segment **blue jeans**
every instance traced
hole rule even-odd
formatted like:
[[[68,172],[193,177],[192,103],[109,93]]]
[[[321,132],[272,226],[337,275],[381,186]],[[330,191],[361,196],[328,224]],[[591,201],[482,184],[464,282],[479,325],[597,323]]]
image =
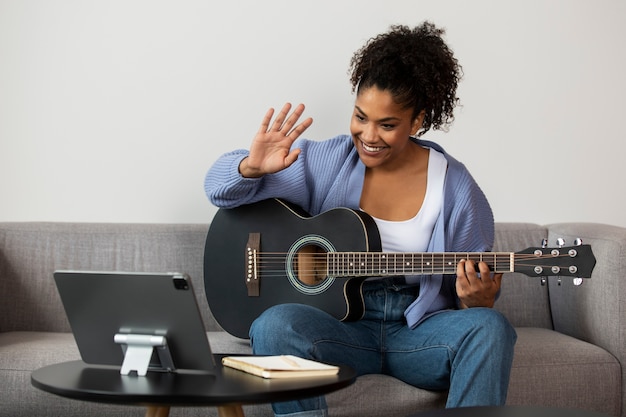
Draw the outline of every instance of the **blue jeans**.
[[[403,312],[417,295],[417,288],[397,283],[394,278],[365,282],[363,292],[366,309],[364,318],[355,322],[341,322],[319,309],[299,304],[286,304],[274,306],[263,313],[253,324],[250,331],[253,353],[261,355],[291,354],[324,362],[347,365],[355,369],[358,375],[371,374],[387,374],[414,386],[430,390],[448,390],[447,407],[501,405],[505,403],[516,335],[514,329],[499,312],[488,308],[475,308],[463,310],[449,310],[433,315],[412,330],[407,327]],[[288,415],[303,417],[328,415],[324,396],[272,404],[276,416]]]

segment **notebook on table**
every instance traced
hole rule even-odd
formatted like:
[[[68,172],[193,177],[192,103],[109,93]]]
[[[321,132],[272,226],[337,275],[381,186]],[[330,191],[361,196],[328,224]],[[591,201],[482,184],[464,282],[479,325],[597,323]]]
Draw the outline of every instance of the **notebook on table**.
[[[223,365],[258,376],[269,379],[274,378],[288,378],[315,377],[335,375],[339,373],[339,367],[291,355],[275,355],[273,356],[225,356],[222,360]]]

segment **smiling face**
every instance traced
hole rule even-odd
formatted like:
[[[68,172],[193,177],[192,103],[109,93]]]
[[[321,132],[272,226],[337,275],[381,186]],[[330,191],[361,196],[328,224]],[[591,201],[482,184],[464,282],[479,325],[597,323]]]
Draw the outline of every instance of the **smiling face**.
[[[394,102],[393,97],[388,90],[382,90],[374,86],[359,92],[357,96],[350,126],[353,141],[362,162],[369,168],[399,168],[405,163],[410,163],[415,155],[416,148],[414,143],[409,137],[417,133],[423,121],[423,113],[413,119],[413,108],[405,108]]]

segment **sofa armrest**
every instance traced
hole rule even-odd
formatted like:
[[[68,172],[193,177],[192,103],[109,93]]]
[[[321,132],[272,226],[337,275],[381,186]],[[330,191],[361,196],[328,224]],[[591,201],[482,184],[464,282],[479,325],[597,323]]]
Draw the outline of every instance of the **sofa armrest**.
[[[577,238],[581,238],[585,244],[590,244],[597,261],[591,279],[585,280],[581,286],[575,286],[571,280],[564,278],[560,284],[556,277],[549,277],[549,293],[554,329],[560,332],[602,347],[614,355],[623,364],[626,357],[626,344],[624,338],[626,331],[626,315],[624,311],[626,304],[626,228],[602,224],[584,223],[563,223],[548,225],[550,243],[560,237],[565,239],[567,246]]]

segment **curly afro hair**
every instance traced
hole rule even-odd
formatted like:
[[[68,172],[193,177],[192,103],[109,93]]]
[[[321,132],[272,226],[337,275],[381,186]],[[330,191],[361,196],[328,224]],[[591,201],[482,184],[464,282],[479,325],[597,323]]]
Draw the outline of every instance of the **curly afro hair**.
[[[427,21],[412,29],[402,25],[391,26],[390,30],[371,39],[353,55],[350,64],[350,79],[353,91],[359,92],[374,86],[380,89],[389,91],[396,102],[406,108],[413,108],[415,118],[424,110],[425,115],[422,127],[417,135],[422,135],[430,129],[446,131],[454,119],[453,111],[458,102],[456,95],[457,86],[462,74],[462,69],[452,52],[442,38],[446,31]]]

